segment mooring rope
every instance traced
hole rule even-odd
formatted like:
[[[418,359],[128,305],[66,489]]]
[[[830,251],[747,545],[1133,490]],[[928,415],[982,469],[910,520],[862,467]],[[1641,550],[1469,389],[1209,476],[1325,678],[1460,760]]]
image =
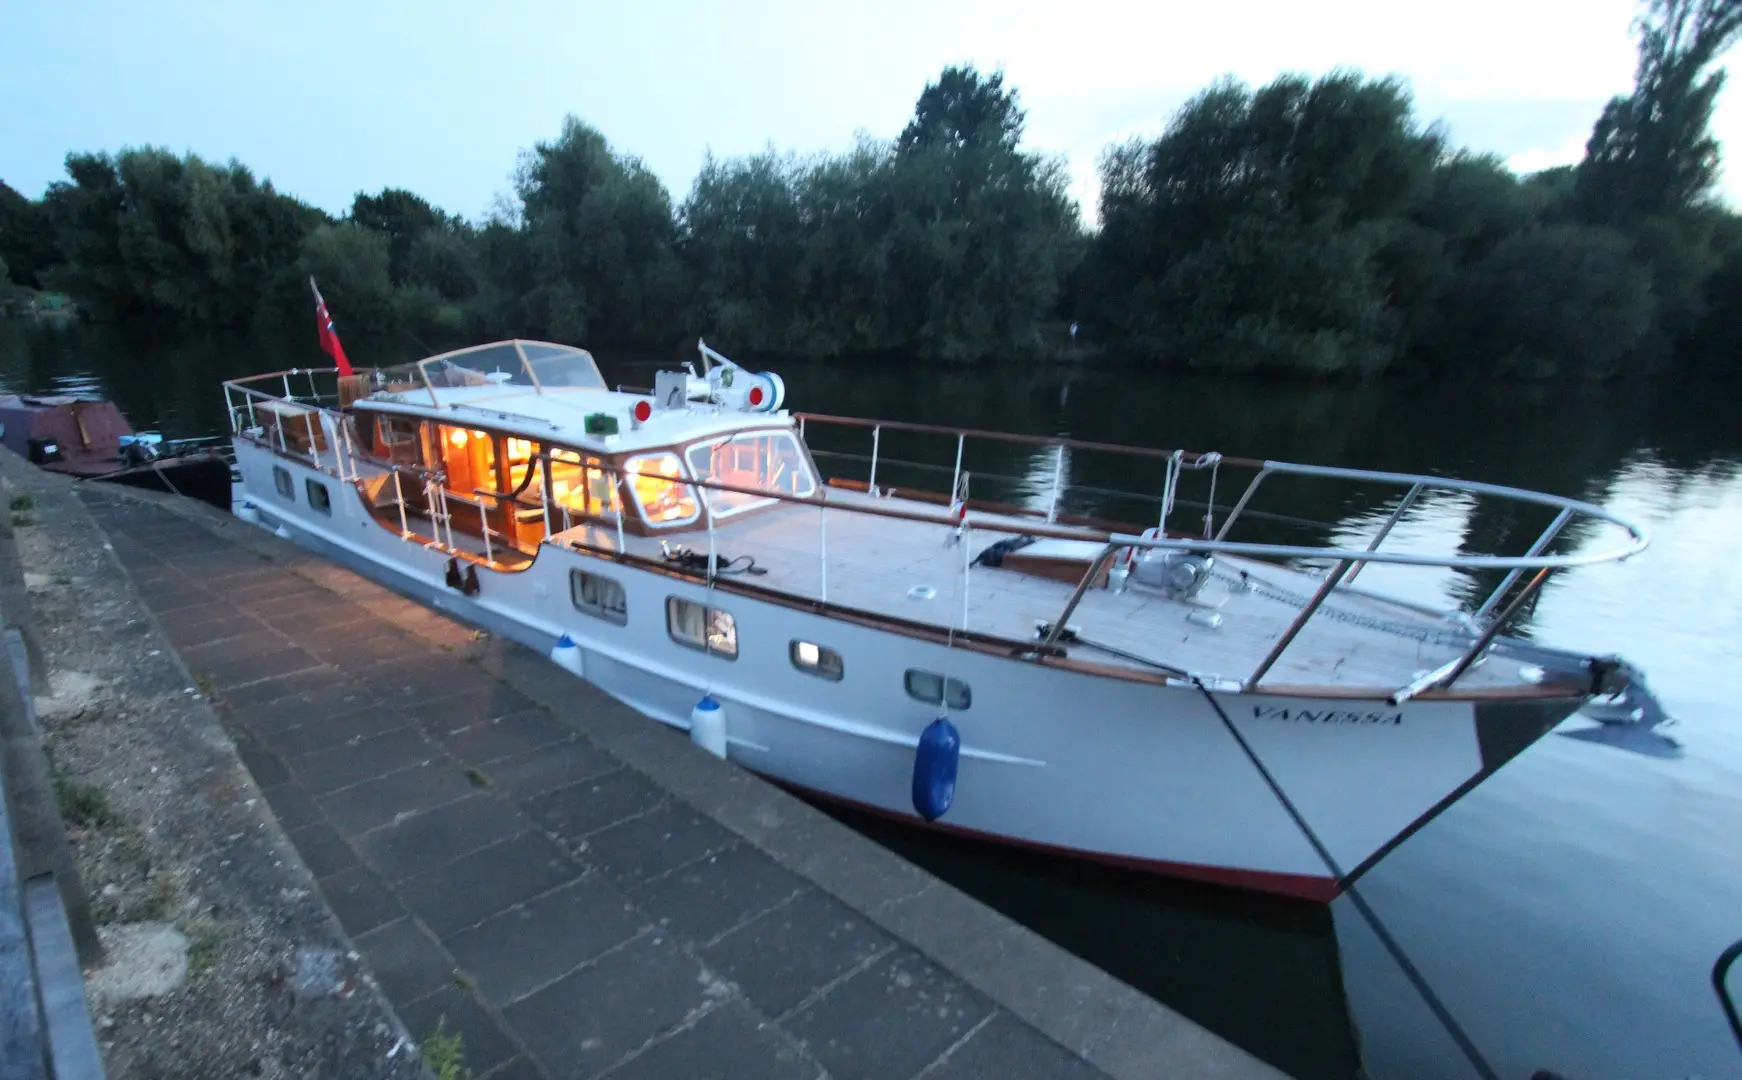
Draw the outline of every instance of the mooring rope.
[[[1483,1080],[1499,1080],[1497,1074],[1428,983],[1424,977],[1342,869],[1301,813],[1257,755],[1211,692],[1198,677],[1192,676],[1191,681],[1202,694],[1295,824],[1439,1022]]]

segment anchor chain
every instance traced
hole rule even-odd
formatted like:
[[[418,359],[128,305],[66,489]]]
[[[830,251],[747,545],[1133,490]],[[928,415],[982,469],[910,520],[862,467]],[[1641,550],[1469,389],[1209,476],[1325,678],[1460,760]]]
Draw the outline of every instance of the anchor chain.
[[[1467,647],[1470,635],[1450,633],[1424,626],[1383,619],[1334,607],[1327,603],[1320,606],[1313,618],[1327,618],[1333,621],[1408,638],[1424,643],[1454,647]],[[1212,569],[1211,576],[1237,588],[1246,588],[1264,598],[1303,609],[1310,601],[1310,597],[1294,593],[1249,575],[1243,578],[1220,569]]]

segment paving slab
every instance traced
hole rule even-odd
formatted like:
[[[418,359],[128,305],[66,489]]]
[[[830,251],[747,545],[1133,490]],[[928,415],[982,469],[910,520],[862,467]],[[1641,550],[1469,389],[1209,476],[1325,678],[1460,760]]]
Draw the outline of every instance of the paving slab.
[[[737,985],[749,1001],[770,1016],[783,1016],[830,985],[896,948],[896,941],[839,901],[811,888],[725,934],[700,952],[707,965]]]
[[[913,1076],[941,1057],[994,1013],[994,1004],[910,948],[902,947],[848,978],[815,1003],[802,1008],[783,1024],[840,1080],[876,1080],[891,1076]]]
[[[578,877],[584,871],[553,840],[529,830],[397,883],[397,890],[405,904],[438,936],[446,937],[542,895]]]
[[[665,874],[738,843],[738,836],[681,803],[667,799],[648,811],[587,835],[584,842],[583,858],[621,886],[633,886]]]
[[[729,1001],[607,1074],[610,1080],[667,1080],[705,1077],[709,1080],[816,1080],[817,1068],[794,1041],[742,1003]],[[991,1073],[979,1080],[998,1080]]]
[[[706,945],[745,923],[789,901],[811,888],[800,878],[786,870],[763,853],[742,842],[635,887],[630,894],[640,906],[675,935],[697,946]]]
[[[360,836],[357,842],[358,850],[369,864],[388,881],[397,882],[451,863],[470,854],[530,830],[533,823],[510,804],[478,791],[424,812],[411,814]]]
[[[709,980],[702,965],[667,939],[645,934],[503,1010],[508,1021],[524,1038],[533,1056],[556,1076],[567,1078],[594,1077],[663,1034],[674,1030],[716,998],[728,997],[731,990],[724,984]]]
[[[403,918],[406,913],[397,896],[374,871],[365,866],[354,866],[327,878],[318,879],[318,883],[329,905],[348,933],[354,936],[362,934]]]
[[[448,937],[447,946],[489,1000],[503,1007],[529,995],[639,935],[647,927],[627,897],[599,877],[582,877]]]

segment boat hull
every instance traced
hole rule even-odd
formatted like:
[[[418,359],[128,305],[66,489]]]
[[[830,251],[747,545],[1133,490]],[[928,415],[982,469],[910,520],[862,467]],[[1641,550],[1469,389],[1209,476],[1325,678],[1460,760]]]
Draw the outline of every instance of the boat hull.
[[[475,596],[447,585],[448,554],[380,527],[351,485],[240,439],[235,446],[245,486],[265,525],[281,529],[293,541],[454,616],[545,653],[564,634],[577,644],[583,677],[632,708],[671,727],[687,729],[692,709],[704,693],[720,702],[726,715],[729,759],[779,783],[920,824],[911,802],[916,744],[941,709],[908,696],[906,674],[910,669],[944,675],[971,687],[971,705],[948,713],[962,740],[954,802],[933,828],[1195,879],[1325,902],[1402,839],[1576,709],[1580,700],[1386,702],[1225,692],[1071,669],[948,644],[868,620],[836,618],[824,610],[706,584],[655,569],[544,544],[532,566],[509,573],[480,568]],[[673,638],[666,619],[668,597],[725,610],[736,623],[736,659],[698,652]],[[622,626],[581,612],[570,599],[574,571],[608,577],[624,589],[627,613]],[[792,642],[823,644],[843,657],[844,677],[836,682],[801,671],[790,659]],[[328,486],[331,514],[316,512],[301,495],[309,482]],[[290,498],[275,481],[274,469],[290,472]]]
[[[147,464],[104,472],[81,474],[85,478],[194,498],[227,512],[232,508],[233,480],[229,462],[216,454],[200,453],[167,458]]]

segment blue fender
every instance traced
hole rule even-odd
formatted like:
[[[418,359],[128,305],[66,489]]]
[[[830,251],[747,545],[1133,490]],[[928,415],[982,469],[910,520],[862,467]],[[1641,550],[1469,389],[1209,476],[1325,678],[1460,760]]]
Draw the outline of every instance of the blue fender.
[[[946,813],[952,804],[956,785],[961,740],[956,728],[947,718],[940,716],[925,729],[918,742],[913,772],[912,799],[916,811],[926,822],[935,821]]]

